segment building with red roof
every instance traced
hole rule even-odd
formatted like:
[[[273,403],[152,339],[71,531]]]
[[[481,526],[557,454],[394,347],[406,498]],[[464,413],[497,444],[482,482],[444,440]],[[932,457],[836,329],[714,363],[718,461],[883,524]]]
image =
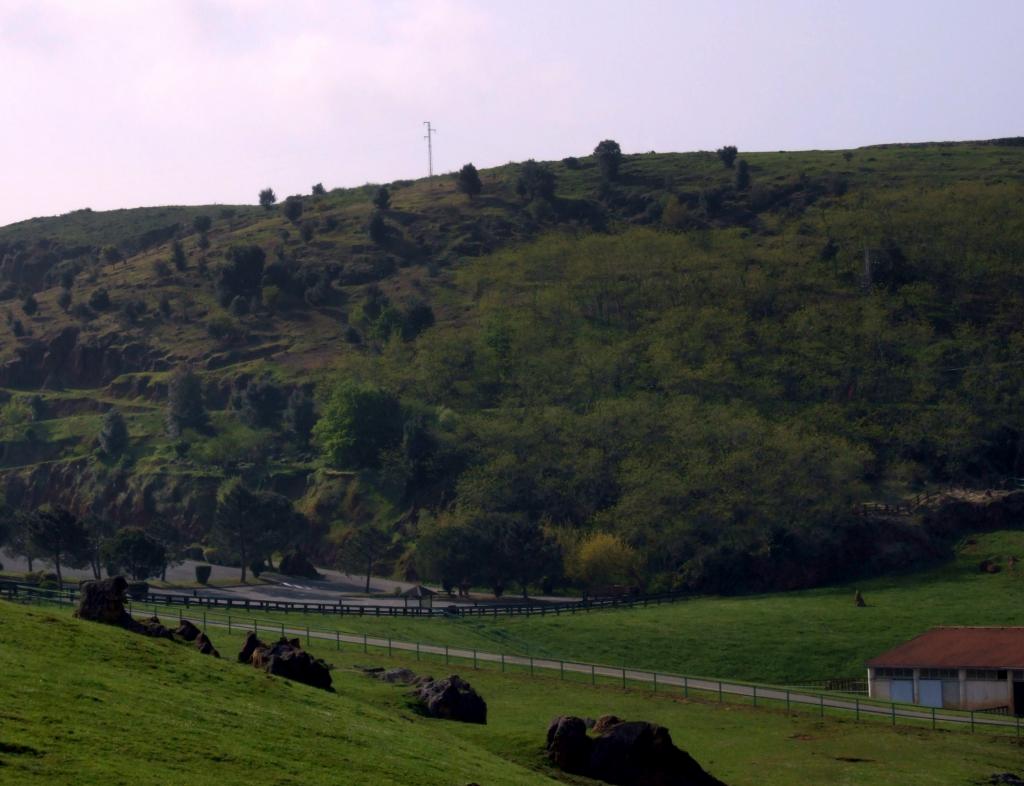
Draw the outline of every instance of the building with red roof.
[[[933,707],[972,710],[1005,710],[1024,716],[1024,627],[940,627],[935,628],[867,661],[869,695],[874,698]]]

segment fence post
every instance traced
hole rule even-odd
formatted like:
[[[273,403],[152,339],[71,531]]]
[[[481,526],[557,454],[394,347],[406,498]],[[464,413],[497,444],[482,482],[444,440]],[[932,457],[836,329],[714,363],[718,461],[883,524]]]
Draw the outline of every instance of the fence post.
[[[446,666],[449,662],[449,649],[448,645],[445,645],[445,660]]]
[[[892,725],[895,726],[896,724],[896,715],[895,704],[893,703],[892,702],[891,707]]]
[[[478,668],[477,663],[477,651],[475,648],[473,651],[473,667],[475,671]]]
[[[684,698],[688,698],[688,677],[684,675],[683,680],[684,694]]]
[[[336,631],[336,649],[340,651],[340,631]]]
[[[363,636],[364,652],[365,653],[368,651],[367,646],[368,648],[367,641],[367,636],[364,632]]]
[[[653,692],[657,693],[657,672],[652,672],[653,684]]]
[[[501,670],[503,674],[505,671],[505,657],[504,653],[501,653],[500,656],[501,666]]]
[[[974,717],[975,713],[972,709],[970,712],[970,718],[971,732],[973,735],[974,731]]]
[[[591,667],[592,685],[595,685],[596,683],[595,667],[592,664]]]
[[[416,659],[420,661],[420,644],[417,640],[416,645]]]
[[[207,627],[207,613],[205,608],[204,606],[203,613],[203,623],[204,631]]]
[[[936,711],[934,707],[933,707],[931,711],[932,719],[932,730],[935,730],[936,726]]]
[[[179,608],[179,626],[183,619],[183,616],[181,608]]]
[[[624,667],[622,670],[622,686],[623,690],[626,690],[626,672]]]
[[[532,656],[529,656],[530,668],[530,672],[531,678],[534,674],[534,660]]]
[[[860,710],[859,705],[859,697],[855,699],[855,721],[859,721]]]
[[[564,661],[560,661],[560,679],[564,681]]]
[[[819,694],[820,706],[820,717],[824,718],[824,696],[823,694]]]
[[[392,639],[389,637],[387,640],[388,652],[388,656],[391,657],[392,655]]]
[[[723,701],[723,696],[722,681],[720,680],[719,679],[718,684],[719,702],[722,703]]]
[[[757,705],[757,687],[755,684],[753,687],[753,706],[756,707]]]
[[[231,634],[232,630],[232,626],[230,614],[228,614],[227,617],[228,629],[229,635]]]
[[[283,622],[282,622],[280,626],[281,628],[281,637],[285,639],[285,626]]]

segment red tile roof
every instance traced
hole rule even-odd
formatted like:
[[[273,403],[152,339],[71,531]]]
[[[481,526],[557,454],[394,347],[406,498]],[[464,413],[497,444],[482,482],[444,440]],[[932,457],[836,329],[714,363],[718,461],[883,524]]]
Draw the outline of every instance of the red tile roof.
[[[869,667],[928,668],[1024,669],[1024,627],[940,627],[928,631],[866,662]]]

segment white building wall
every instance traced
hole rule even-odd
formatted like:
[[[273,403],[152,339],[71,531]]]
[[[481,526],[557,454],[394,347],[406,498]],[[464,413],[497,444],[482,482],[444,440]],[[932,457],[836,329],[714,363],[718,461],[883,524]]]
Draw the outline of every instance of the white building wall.
[[[965,705],[961,709],[980,709],[1004,706],[1009,706],[1011,702],[1011,696],[1008,682],[991,680],[967,680],[964,685],[966,694]]]

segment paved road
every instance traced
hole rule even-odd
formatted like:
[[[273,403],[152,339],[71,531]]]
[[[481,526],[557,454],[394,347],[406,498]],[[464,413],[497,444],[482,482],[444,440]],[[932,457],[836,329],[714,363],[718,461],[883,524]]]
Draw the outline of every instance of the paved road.
[[[546,658],[533,658],[465,648],[423,644],[386,638],[298,628],[278,622],[264,625],[262,629],[268,633],[302,637],[333,643],[339,648],[344,643],[411,653],[445,656],[446,662],[454,658],[468,662],[501,664],[502,668],[515,666],[560,673],[573,673],[648,685],[653,689],[673,688],[686,693],[691,690],[749,698],[752,703],[769,700],[789,705],[806,705],[823,713],[825,709],[849,712],[856,717],[863,715],[919,721],[925,723],[946,723],[975,726],[982,729],[995,727],[1002,731],[1021,730],[1020,720],[1015,717],[976,713],[973,722],[967,714],[902,706],[870,703],[866,700],[831,696],[771,686],[757,686],[714,679],[689,677],[645,670]],[[181,616],[209,627],[240,629],[252,628],[252,623],[227,622],[226,618],[189,612]]]

